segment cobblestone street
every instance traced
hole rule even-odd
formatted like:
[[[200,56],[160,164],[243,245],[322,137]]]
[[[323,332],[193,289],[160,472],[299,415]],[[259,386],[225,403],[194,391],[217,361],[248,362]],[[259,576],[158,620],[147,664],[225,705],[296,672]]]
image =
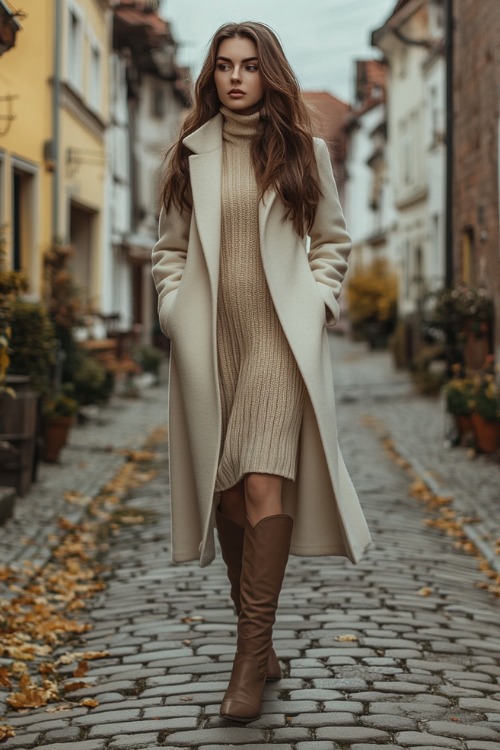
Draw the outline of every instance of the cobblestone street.
[[[42,708],[22,713],[6,711],[6,722],[16,729],[16,736],[4,742],[3,747],[84,750],[126,750],[130,748],[187,748],[209,750],[236,745],[242,750],[270,745],[285,750],[372,750],[376,748],[423,750],[500,750],[500,634],[498,598],[477,584],[485,580],[475,557],[456,547],[453,537],[426,523],[428,508],[409,494],[410,478],[384,448],[379,435],[388,433],[401,455],[438,490],[451,494],[456,512],[479,518],[465,530],[480,541],[480,550],[494,568],[494,547],[499,535],[497,505],[500,466],[482,458],[468,459],[465,450],[445,447],[442,407],[412,395],[406,374],[393,373],[387,353],[369,353],[363,346],[334,337],[333,346],[341,446],[373,535],[373,544],[358,566],[337,558],[290,558],[275,629],[275,647],[285,671],[282,681],[267,685],[261,719],[240,727],[218,718],[219,704],[227,684],[235,643],[236,625],[221,557],[206,569],[192,563],[173,566],[170,562],[167,493],[166,445],[161,444],[157,460],[159,473],[152,481],[131,492],[127,504],[145,516],[143,525],[124,526],[111,540],[105,562],[107,587],[79,616],[94,625],[77,649],[107,650],[109,656],[92,662],[84,680],[91,685],[68,695],[71,700],[90,696],[100,702],[94,709],[76,706],[58,713]],[[78,428],[60,467],[44,468],[41,483],[20,503],[17,517],[0,530],[1,562],[5,564],[31,559],[43,562],[47,554],[44,539],[63,510],[62,492],[77,487],[95,493],[124,459],[110,448],[139,447],[149,431],[165,421],[164,385],[147,390],[140,401],[114,403],[100,426]]]

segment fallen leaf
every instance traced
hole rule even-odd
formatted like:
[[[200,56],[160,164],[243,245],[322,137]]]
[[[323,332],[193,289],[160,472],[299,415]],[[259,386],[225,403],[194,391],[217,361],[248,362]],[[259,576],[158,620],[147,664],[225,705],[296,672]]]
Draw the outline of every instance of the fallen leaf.
[[[109,656],[109,652],[105,651],[97,651],[93,652],[89,651],[87,652],[76,652],[64,654],[57,660],[57,664],[69,664],[83,659],[87,660],[91,660],[103,658]]]
[[[342,634],[344,635],[339,635],[335,637],[336,642],[337,641],[346,642],[351,642],[358,641],[358,637],[356,635],[352,634]]]
[[[9,689],[12,687],[12,683],[9,676],[9,671],[7,667],[0,667],[0,685]]]
[[[6,701],[8,705],[17,710],[29,708],[37,708],[45,705],[51,700],[55,699],[59,696],[57,685],[49,680],[44,680],[41,686],[35,684],[27,674],[21,676],[20,685],[21,691],[7,695]]]
[[[426,597],[433,593],[433,589],[429,587],[421,587],[423,588],[419,589],[417,593],[421,596]]]
[[[74,692],[81,689],[90,687],[92,686],[88,683],[82,681],[78,681],[76,682],[72,682],[65,685],[64,685],[63,689],[65,693]]]
[[[0,742],[1,742],[6,739],[14,737],[16,733],[13,727],[9,725],[0,725]]]
[[[85,676],[88,671],[89,668],[88,663],[86,660],[81,660],[73,671],[73,677],[81,677]]]
[[[99,701],[95,699],[89,698],[85,698],[79,702],[79,705],[91,708],[97,707],[99,705]]]

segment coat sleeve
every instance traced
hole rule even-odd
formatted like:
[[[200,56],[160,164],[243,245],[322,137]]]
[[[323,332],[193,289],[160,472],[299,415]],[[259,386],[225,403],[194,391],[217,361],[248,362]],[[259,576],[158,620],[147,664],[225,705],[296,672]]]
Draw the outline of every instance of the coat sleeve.
[[[348,267],[347,259],[351,249],[351,239],[346,230],[346,222],[341,208],[328,150],[325,141],[314,138],[320,185],[322,194],[317,209],[315,219],[310,232],[311,243],[308,257],[310,266],[326,306],[327,325],[332,326],[338,322],[340,315],[338,300],[342,282]]]
[[[186,210],[181,212],[171,205],[168,214],[162,205],[159,220],[159,238],[152,250],[152,273],[158,296],[158,310],[160,325],[164,333],[169,337],[168,318],[171,310],[181,281],[186,261],[189,237],[190,217],[191,212]]]

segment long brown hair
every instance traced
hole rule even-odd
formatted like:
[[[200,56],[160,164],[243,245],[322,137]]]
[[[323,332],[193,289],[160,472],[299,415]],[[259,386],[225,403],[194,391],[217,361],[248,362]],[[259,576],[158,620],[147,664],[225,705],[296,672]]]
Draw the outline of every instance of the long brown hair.
[[[214,74],[218,49],[223,40],[236,37],[247,37],[257,46],[259,65],[265,88],[259,132],[252,145],[252,156],[261,199],[268,188],[274,187],[286,210],[286,217],[291,219],[297,233],[304,237],[312,225],[321,193],[312,137],[312,128],[308,110],[303,100],[298,82],[285,56],[281,44],[270,27],[259,22],[227,23],[220,27],[212,38],[207,56],[195,85],[194,107],[184,122],[178,141],[167,151],[168,164],[161,196],[167,211],[173,203],[180,211],[191,208],[192,202],[189,180],[188,157],[190,152],[182,143],[182,139],[193,132],[218,113],[221,106],[214,81]]]

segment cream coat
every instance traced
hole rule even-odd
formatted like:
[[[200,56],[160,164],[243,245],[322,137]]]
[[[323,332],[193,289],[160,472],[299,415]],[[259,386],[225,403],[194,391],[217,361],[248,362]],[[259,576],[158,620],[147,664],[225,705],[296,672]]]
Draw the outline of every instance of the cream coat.
[[[172,558],[175,563],[199,558],[201,567],[209,564],[215,557],[214,533],[215,483],[220,449],[221,419],[216,346],[216,317],[221,223],[222,115],[218,115],[183,140],[192,153],[189,163],[193,201],[192,212],[161,211],[158,240],[152,252],[153,274],[159,298],[159,318],[162,329],[171,340],[169,418],[172,528]],[[338,298],[347,263],[350,245],[325,142],[314,139],[323,196],[320,201],[311,235],[310,252],[306,252],[306,241],[295,233],[291,222],[284,219],[283,205],[272,190],[267,193],[259,206],[259,228],[262,259],[268,286],[281,324],[306,385],[307,393],[299,446],[299,458],[296,482],[285,480],[283,494],[284,511],[295,519],[291,551],[295,555],[342,555],[356,563],[370,539],[365,519],[339,449],[330,354],[326,326],[336,324],[339,314]]]

